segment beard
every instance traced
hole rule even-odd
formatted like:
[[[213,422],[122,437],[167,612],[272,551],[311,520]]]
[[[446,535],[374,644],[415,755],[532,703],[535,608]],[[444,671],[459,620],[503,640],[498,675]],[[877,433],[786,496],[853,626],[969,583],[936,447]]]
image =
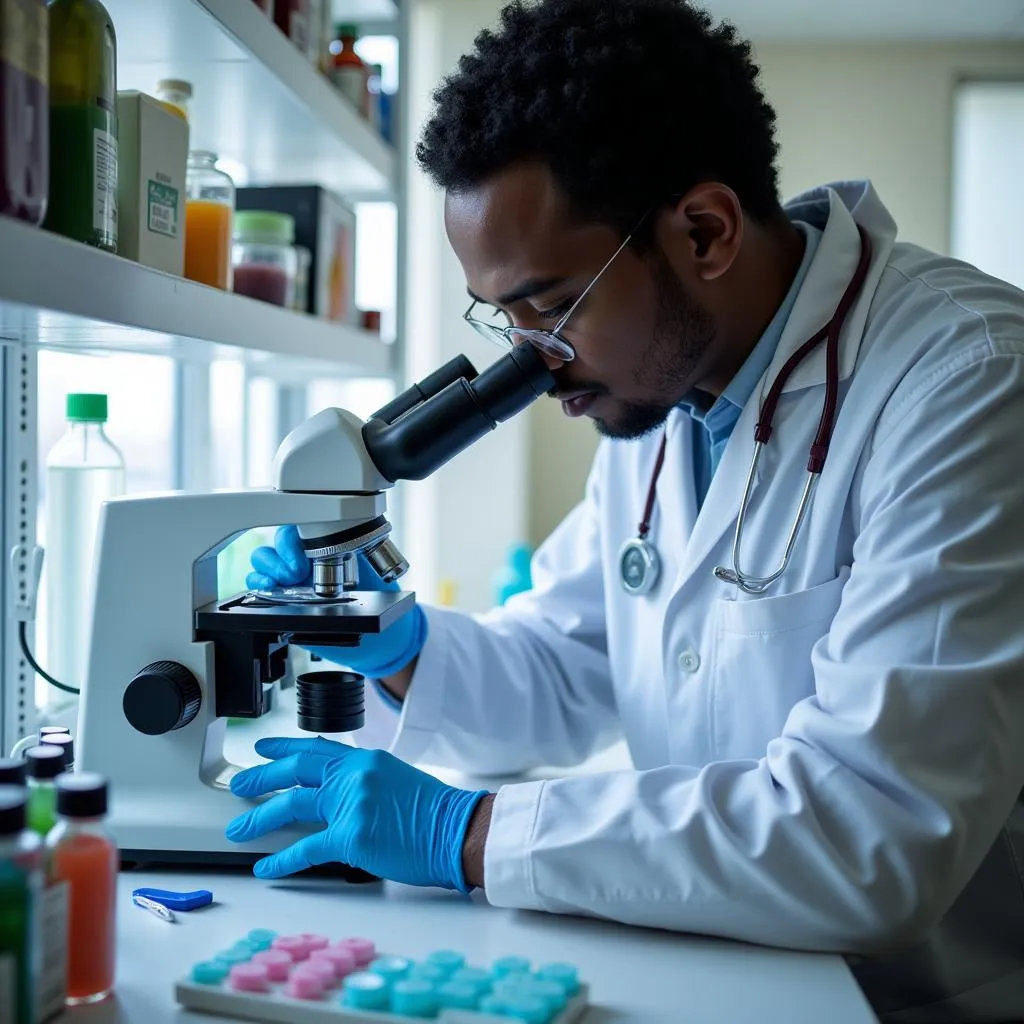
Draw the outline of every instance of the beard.
[[[663,425],[669,414],[685,393],[686,385],[715,339],[716,333],[711,316],[687,293],[660,249],[653,257],[652,275],[655,288],[657,304],[653,334],[633,379],[637,386],[650,391],[654,398],[642,401],[618,401],[619,411],[615,418],[594,418],[594,426],[601,436],[619,440],[634,440],[642,438]]]

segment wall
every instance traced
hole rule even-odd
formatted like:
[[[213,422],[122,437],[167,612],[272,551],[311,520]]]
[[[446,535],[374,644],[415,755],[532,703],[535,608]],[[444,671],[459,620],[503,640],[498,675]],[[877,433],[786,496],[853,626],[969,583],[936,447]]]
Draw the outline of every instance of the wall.
[[[781,146],[781,191],[786,198],[812,185],[843,178],[870,177],[897,220],[901,237],[940,251],[948,251],[953,170],[952,113],[955,84],[962,78],[1024,75],[1024,45],[771,45],[756,48],[765,88],[777,111]],[[541,402],[529,413],[530,443],[528,528],[531,542],[540,542],[579,499],[597,440],[593,430],[579,422],[566,422],[553,402]]]
[[[503,424],[427,480],[403,485],[405,510],[403,538],[395,538],[413,566],[407,580],[425,602],[436,602],[442,581],[452,581],[456,605],[467,610],[483,610],[491,606],[491,577],[503,562],[509,544],[527,536],[528,421],[524,415]],[[410,209],[409,239],[410,255],[407,289],[408,377],[418,380],[458,353],[464,353],[480,372],[503,353],[480,338],[459,319],[469,304],[464,276],[444,234],[442,196],[416,167],[410,155],[408,170]],[[411,37],[415,40],[411,59],[409,97],[413,141],[431,110],[430,92],[471,46],[477,30],[492,22],[501,4],[487,0],[421,0],[412,9]]]

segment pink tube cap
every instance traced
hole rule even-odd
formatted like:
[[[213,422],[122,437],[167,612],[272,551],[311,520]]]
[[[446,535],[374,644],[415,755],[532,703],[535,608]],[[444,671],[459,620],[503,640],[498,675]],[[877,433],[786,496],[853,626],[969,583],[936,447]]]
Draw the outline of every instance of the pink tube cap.
[[[272,949],[254,954],[251,962],[265,967],[269,978],[273,981],[283,981],[287,979],[294,962],[290,954],[283,950],[276,950]]]
[[[336,979],[341,979],[354,972],[357,968],[356,959],[353,953],[350,949],[339,947],[331,947],[324,949],[314,950],[310,955],[310,961],[325,961],[332,965]]]
[[[367,965],[375,956],[376,948],[373,942],[369,940],[361,938],[349,938],[337,943],[337,947],[349,950],[355,958],[356,965],[361,967]]]
[[[292,978],[296,975],[307,975],[319,977],[326,988],[335,984],[337,977],[334,966],[328,960],[311,958],[299,965],[296,965],[291,974]]]
[[[268,971],[266,967],[260,964],[250,962],[233,966],[230,972],[230,982],[231,988],[238,991],[261,992],[267,992],[270,988]]]
[[[288,953],[296,963],[306,959],[309,954],[309,948],[305,939],[301,936],[281,936],[273,940],[272,945],[273,949],[282,951]]]
[[[322,980],[315,974],[299,972],[293,972],[286,987],[286,993],[294,998],[308,1000],[316,1000],[321,998],[324,988]]]
[[[307,948],[310,952],[327,948],[331,942],[327,936],[309,933],[302,933],[299,937],[305,941]]]

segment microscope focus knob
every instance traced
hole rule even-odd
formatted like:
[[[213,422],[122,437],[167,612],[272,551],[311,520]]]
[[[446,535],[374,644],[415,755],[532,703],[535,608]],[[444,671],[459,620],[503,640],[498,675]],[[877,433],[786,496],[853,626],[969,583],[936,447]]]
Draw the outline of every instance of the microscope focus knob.
[[[128,722],[138,731],[148,735],[159,735],[182,728],[190,723],[198,714],[202,699],[201,689],[194,675],[181,664],[170,661],[159,661],[149,664],[135,676],[126,689],[123,698],[123,711]]]

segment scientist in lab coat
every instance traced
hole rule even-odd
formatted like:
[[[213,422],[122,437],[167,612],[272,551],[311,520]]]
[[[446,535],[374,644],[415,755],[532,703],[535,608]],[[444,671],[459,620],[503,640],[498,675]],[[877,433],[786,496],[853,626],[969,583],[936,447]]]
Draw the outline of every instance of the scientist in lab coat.
[[[404,882],[483,890],[493,905],[602,916],[623,922],[848,955],[873,1008],[888,1022],[1007,1021],[1024,1015],[1024,294],[978,270],[897,239],[897,224],[867,181],[826,185],[779,205],[773,116],[746,42],[680,0],[543,0],[510,4],[441,86],[417,151],[422,168],[445,190],[445,227],[468,282],[471,326],[502,343],[534,343],[547,356],[565,412],[590,417],[603,437],[582,500],[536,554],[533,589],[483,617],[428,607],[346,655],[346,663],[378,681],[361,750],[318,740],[264,740],[256,749],[269,760],[234,779],[241,797],[287,790],[235,819],[228,834],[241,841],[300,819],[327,827],[259,863],[256,873],[270,878],[334,859]],[[825,463],[784,572],[761,592],[731,583],[736,525],[754,449],[755,428],[784,365],[842,308],[834,359],[835,421]],[[799,507],[830,376],[824,341],[785,378],[749,492],[738,562],[746,575],[769,575],[780,563]],[[417,761],[492,773],[580,762],[624,736],[636,769],[502,786],[495,794],[451,788],[410,766]],[[309,568],[292,527],[280,530],[276,547],[256,553],[251,585],[301,582]],[[643,531],[639,564],[623,566],[622,549]],[[651,492],[649,531],[638,530]]]

